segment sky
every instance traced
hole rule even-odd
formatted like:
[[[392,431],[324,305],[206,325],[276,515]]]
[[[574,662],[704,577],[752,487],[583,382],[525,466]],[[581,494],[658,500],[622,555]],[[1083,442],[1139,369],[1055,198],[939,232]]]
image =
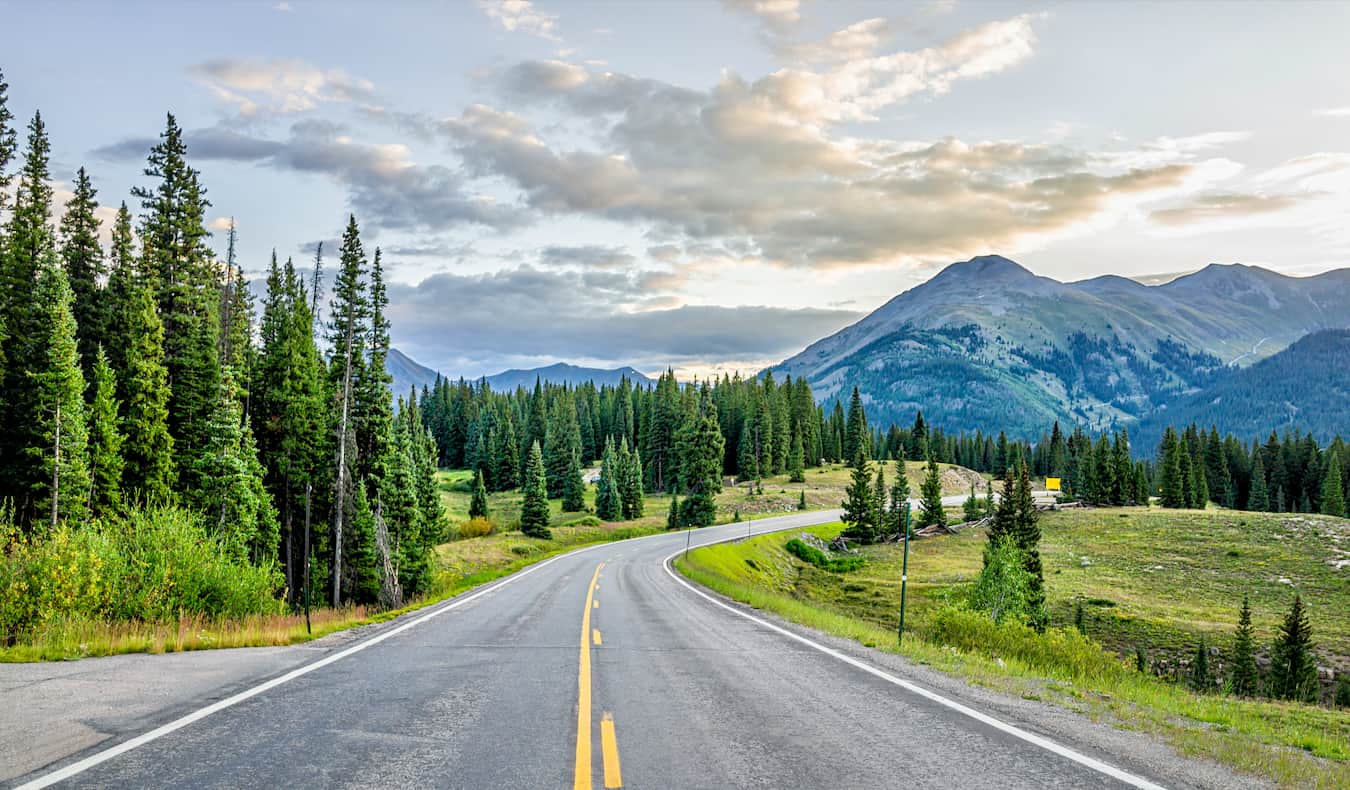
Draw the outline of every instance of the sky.
[[[356,216],[367,248],[381,247],[389,278],[393,344],[416,360],[455,377],[556,362],[675,371],[682,378],[730,370],[755,371],[850,323],[955,261],[993,252],[1013,258],[1034,272],[1067,281],[1109,273],[1141,277],[1236,261],[1306,276],[1350,262],[1350,151],[1350,3],[1020,3],[752,0],[582,3],[545,0],[374,3],[240,0],[226,3],[0,2],[9,35],[0,60],[16,119],[40,109],[52,139],[52,171],[61,198],[81,164],[92,173],[106,217],[145,179],[140,170],[168,112],[175,114],[213,203],[208,214],[220,254],[231,218],[238,228],[240,264],[257,279],[274,251],[306,267],[318,242],[333,253],[349,212]]]

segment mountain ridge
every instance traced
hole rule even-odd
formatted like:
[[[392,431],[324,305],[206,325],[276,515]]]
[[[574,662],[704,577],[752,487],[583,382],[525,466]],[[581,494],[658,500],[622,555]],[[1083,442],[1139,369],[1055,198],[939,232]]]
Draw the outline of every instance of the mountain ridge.
[[[1162,404],[1212,385],[1232,363],[1243,367],[1283,349],[1310,332],[1350,326],[1350,268],[1300,279],[1244,264],[1215,264],[1156,286],[1109,275],[1068,283],[1037,275],[1005,256],[987,255],[948,265],[931,279],[896,296],[865,317],[770,368],[775,372],[807,377],[821,401],[842,397],[856,384],[878,420],[908,421],[919,408],[931,421],[954,430],[1005,427],[1022,436],[1034,436],[1054,418],[1093,427],[1129,423],[1150,413]]]
[[[485,378],[490,386],[497,391],[513,390],[518,386],[532,387],[537,379],[550,383],[575,385],[593,381],[597,386],[616,385],[625,377],[634,385],[647,385],[652,383],[651,379],[630,366],[608,369],[583,367],[560,362],[538,368],[505,370],[490,376],[469,379],[476,382]],[[451,378],[417,362],[396,348],[391,348],[386,358],[386,369],[393,379],[389,388],[395,396],[404,396],[412,389],[420,390],[433,385],[438,377]]]

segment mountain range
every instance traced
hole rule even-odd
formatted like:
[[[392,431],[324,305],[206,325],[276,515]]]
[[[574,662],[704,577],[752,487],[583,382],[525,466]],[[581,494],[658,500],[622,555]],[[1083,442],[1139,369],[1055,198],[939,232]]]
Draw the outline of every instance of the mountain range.
[[[622,378],[627,378],[630,384],[650,385],[652,380],[632,367],[609,369],[592,368],[560,363],[548,366],[530,369],[510,369],[485,378],[494,391],[510,391],[519,386],[532,387],[537,380],[554,383],[575,385],[591,381],[598,385],[617,385]],[[392,377],[391,391],[396,395],[406,395],[413,387],[420,392],[422,388],[432,386],[440,375],[436,371],[417,362],[395,348],[391,348],[386,359],[386,369]]]
[[[1008,435],[1035,438],[1055,419],[1092,428],[1138,423],[1169,405],[1201,394],[1312,332],[1350,326],[1350,268],[1304,278],[1293,278],[1254,266],[1216,264],[1156,286],[1112,275],[1068,283],[1036,275],[1008,258],[992,255],[950,265],[930,280],[899,295],[858,322],[816,342],[772,369],[776,375],[807,376],[819,400],[832,401],[859,387],[872,423],[908,422],[920,408],[929,422],[951,430],[1008,430]]]

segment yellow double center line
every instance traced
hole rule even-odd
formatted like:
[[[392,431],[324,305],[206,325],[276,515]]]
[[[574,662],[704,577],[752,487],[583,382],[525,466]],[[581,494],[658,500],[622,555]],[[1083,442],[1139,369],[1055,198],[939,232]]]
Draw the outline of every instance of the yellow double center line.
[[[605,566],[602,561],[596,568],[588,588],[581,629],[580,641],[576,747],[574,777],[574,790],[590,790],[592,786],[592,748],[591,744],[592,728],[591,692],[591,639],[597,645],[601,644],[600,631],[591,629],[591,613],[599,605],[594,596],[601,569]],[[605,788],[620,788],[622,784],[615,732],[612,714],[605,712],[601,724],[601,743],[603,755],[604,783]]]

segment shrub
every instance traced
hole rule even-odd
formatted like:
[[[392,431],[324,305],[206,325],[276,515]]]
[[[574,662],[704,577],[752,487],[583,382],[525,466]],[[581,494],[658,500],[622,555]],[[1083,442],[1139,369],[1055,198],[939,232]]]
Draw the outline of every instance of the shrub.
[[[865,562],[865,558],[853,556],[831,559],[822,552],[797,538],[789,539],[785,546],[786,550],[803,561],[831,572],[842,573],[850,572],[861,568]]]
[[[940,608],[932,618],[927,629],[927,636],[932,641],[968,652],[1016,659],[1029,666],[1053,674],[1078,679],[1107,677],[1120,674],[1125,667],[1118,659],[1103,651],[1099,645],[1077,631],[1055,628],[1039,633],[1031,627],[1012,619],[996,623],[984,614],[949,605]]]
[[[599,526],[603,523],[601,519],[593,515],[587,515],[561,523],[559,526],[570,527],[594,527]]]
[[[132,513],[77,528],[61,525],[41,538],[22,535],[11,523],[0,524],[0,635],[10,644],[37,628],[59,621],[127,621],[164,622],[188,615],[237,618],[248,615],[280,613],[284,605],[276,596],[283,583],[275,565],[256,566],[230,556],[217,534],[206,528],[199,517],[183,509],[166,507]]]
[[[483,537],[492,534],[494,527],[493,523],[489,519],[481,517],[475,517],[466,522],[461,524],[459,528],[459,534],[461,538],[468,538]]]
[[[538,545],[530,544],[514,544],[510,546],[510,551],[517,556],[526,557],[541,553],[542,549]]]

